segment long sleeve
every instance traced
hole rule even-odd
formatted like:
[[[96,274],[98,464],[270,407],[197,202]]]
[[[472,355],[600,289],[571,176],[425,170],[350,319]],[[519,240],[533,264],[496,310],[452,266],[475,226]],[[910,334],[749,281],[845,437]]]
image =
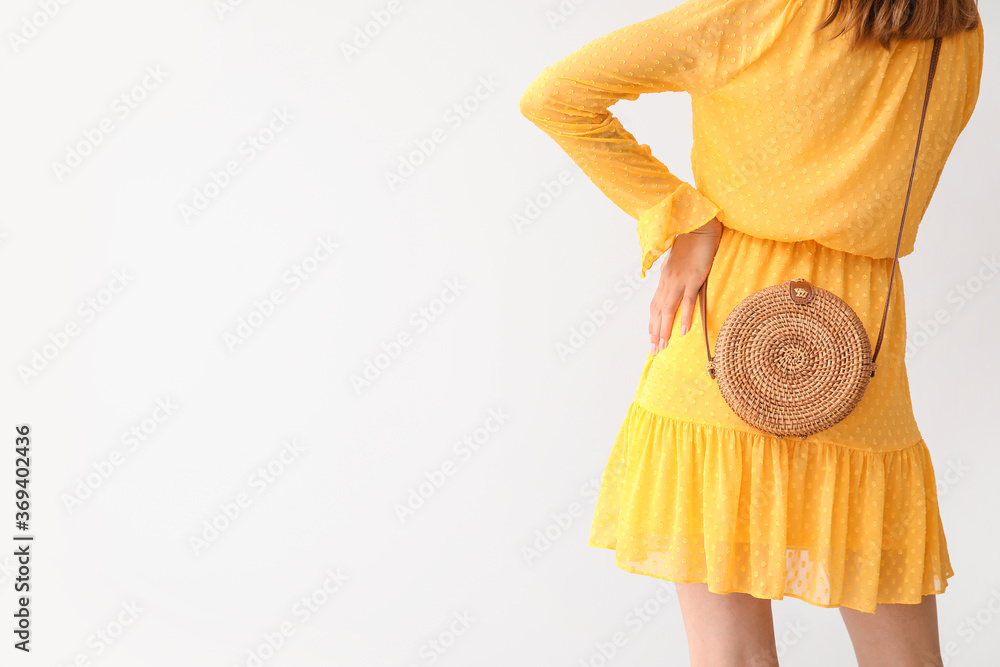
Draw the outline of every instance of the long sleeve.
[[[968,85],[966,97],[966,102],[963,112],[960,131],[966,127],[976,107],[980,94],[982,72],[984,61],[984,31],[981,18],[975,30],[975,40],[970,40],[970,44],[966,46],[966,70],[968,74]]]
[[[717,216],[724,222],[722,209],[691,185],[677,178],[651,153],[648,145],[640,144],[608,109],[620,99],[635,100],[643,93],[687,90],[693,97],[706,94],[725,84],[751,64],[775,39],[798,0],[687,0],[670,11],[612,32],[589,43],[545,69],[527,88],[520,101],[520,112],[549,135],[614,203],[636,220],[642,256],[641,275],[671,246],[676,235],[698,228]]]

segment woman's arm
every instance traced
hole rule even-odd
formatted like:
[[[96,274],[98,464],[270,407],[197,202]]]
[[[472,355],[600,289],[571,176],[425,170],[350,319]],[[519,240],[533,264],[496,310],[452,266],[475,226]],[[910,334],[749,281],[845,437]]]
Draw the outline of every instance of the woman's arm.
[[[520,100],[520,112],[551,137],[613,202],[635,219],[642,253],[641,276],[671,246],[676,234],[689,232],[722,215],[720,208],[691,185],[679,179],[626,130],[608,108],[620,99],[635,100],[643,93],[684,90],[694,96],[710,93],[751,63],[775,39],[794,0],[687,0],[670,11],[612,32],[589,43],[545,69],[529,86]]]

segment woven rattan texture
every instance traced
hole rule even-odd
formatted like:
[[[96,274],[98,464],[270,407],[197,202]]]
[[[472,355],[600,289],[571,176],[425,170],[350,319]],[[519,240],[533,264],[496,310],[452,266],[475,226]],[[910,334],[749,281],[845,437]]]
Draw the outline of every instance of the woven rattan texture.
[[[728,315],[720,330],[713,363],[719,386],[725,400],[741,418],[757,428],[781,436],[804,436],[826,429],[840,421],[854,409],[864,394],[872,374],[870,342],[862,322],[851,308],[835,294],[813,285],[814,297],[807,304],[795,304],[789,295],[789,281],[756,292],[745,299]]]

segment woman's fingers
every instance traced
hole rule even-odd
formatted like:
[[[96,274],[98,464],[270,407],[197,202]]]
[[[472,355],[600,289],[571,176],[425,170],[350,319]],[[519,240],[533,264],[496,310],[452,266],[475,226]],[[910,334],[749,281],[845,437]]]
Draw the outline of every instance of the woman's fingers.
[[[681,298],[683,287],[674,282],[669,282],[661,284],[661,288],[654,299],[654,306],[650,324],[651,342],[654,346],[650,351],[655,354],[665,348],[669,343],[670,335]]]
[[[669,293],[668,297],[661,312],[657,352],[662,351],[669,343],[670,336],[676,314],[678,303],[677,293],[672,289]]]
[[[651,354],[656,354],[668,345],[679,307],[681,312],[680,327],[680,335],[684,335],[691,330],[694,311],[701,285],[689,280],[676,278],[672,281],[663,280],[651,304],[650,328]]]
[[[665,287],[664,281],[662,279],[650,304],[650,311],[649,330],[651,347],[650,354],[655,355],[658,351],[661,312],[662,304],[661,295]]]
[[[696,287],[694,285],[688,284],[685,289],[684,296],[682,302],[682,310],[680,334],[685,335],[691,329],[694,307],[700,286]]]

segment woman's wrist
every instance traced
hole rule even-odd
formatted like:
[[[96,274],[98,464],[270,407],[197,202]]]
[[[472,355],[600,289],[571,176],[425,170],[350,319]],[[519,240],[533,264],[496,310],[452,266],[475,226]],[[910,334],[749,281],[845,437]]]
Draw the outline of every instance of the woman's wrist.
[[[701,226],[687,233],[689,234],[708,233],[716,233],[722,226],[722,222],[716,217],[713,218]]]

